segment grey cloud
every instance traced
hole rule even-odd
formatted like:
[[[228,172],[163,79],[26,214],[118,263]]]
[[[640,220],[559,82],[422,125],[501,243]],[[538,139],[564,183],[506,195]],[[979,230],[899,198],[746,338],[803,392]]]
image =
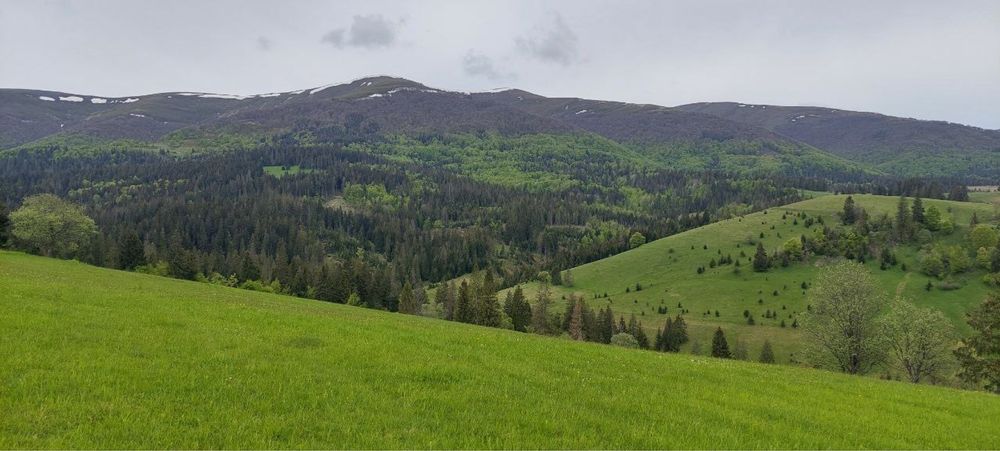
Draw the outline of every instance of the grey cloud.
[[[501,80],[509,80],[517,77],[512,73],[505,73],[499,70],[494,64],[492,59],[485,55],[469,50],[463,58],[462,65],[464,72],[468,75],[478,77],[482,77],[487,79],[496,81]]]
[[[380,14],[354,16],[350,28],[340,28],[332,30],[322,37],[321,42],[328,43],[341,49],[346,46],[368,48],[391,47],[396,41],[399,24],[386,19]]]
[[[569,65],[579,60],[578,37],[558,13],[551,13],[551,22],[544,27],[536,27],[529,36],[516,38],[515,42],[518,49],[525,54],[546,62]]]

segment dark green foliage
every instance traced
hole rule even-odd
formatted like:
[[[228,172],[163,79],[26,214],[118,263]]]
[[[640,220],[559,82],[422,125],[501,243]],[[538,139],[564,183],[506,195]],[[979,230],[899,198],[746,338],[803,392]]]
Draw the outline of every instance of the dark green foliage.
[[[770,340],[765,340],[761,350],[760,356],[758,360],[759,362],[772,364],[775,363],[775,357]]]
[[[512,291],[508,292],[504,305],[504,311],[511,320],[514,331],[526,332],[531,322],[531,318],[532,314],[530,305],[527,301],[520,286],[518,286]]]
[[[754,271],[759,272],[764,272],[768,270],[770,266],[770,262],[767,254],[761,242],[758,242],[755,254],[753,260],[753,265]]]
[[[398,302],[398,312],[406,314],[416,315],[420,313],[421,306],[417,301],[413,291],[413,289],[409,282],[406,282],[400,292]]]
[[[10,238],[10,224],[9,213],[4,202],[0,198],[0,248],[6,247]]]
[[[983,302],[979,307],[967,313],[967,320],[974,333],[963,340],[960,346],[955,352],[961,366],[960,378],[970,383],[980,385],[994,393],[1000,394],[1000,294],[992,293]]]
[[[731,358],[732,356],[729,349],[728,343],[720,326],[715,332],[713,336],[711,354],[712,357],[721,358]]]
[[[132,270],[139,266],[146,264],[146,260],[142,241],[135,231],[129,231],[124,234],[119,244],[118,265],[119,269]]]
[[[911,214],[912,220],[914,224],[925,224],[925,211],[923,205],[922,199],[916,196],[911,207]]]
[[[843,224],[848,225],[854,224],[857,219],[857,213],[855,203],[852,196],[848,196],[845,200],[843,208],[842,217]]]

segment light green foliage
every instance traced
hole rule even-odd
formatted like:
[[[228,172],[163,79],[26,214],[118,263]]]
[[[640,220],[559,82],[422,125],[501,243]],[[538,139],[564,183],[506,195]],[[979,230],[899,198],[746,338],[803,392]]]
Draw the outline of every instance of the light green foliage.
[[[343,193],[344,200],[350,205],[355,207],[374,208],[383,208],[394,209],[399,207],[402,202],[402,198],[388,192],[385,186],[381,184],[349,184],[345,186]]]
[[[803,248],[801,240],[798,238],[791,238],[784,243],[782,247],[783,251],[793,260],[798,260],[802,258],[803,254]]]
[[[870,273],[863,265],[852,262],[842,262],[824,269],[812,288],[809,300],[813,309],[804,316],[803,327],[807,340],[805,358],[815,366],[833,369],[852,374],[865,374],[884,360],[884,342],[877,318],[887,304],[887,297],[879,289]]]
[[[980,393],[851,377],[826,372],[623,349],[204,284],[109,270],[15,253],[0,253],[0,318],[10,319],[0,329],[0,412],[0,436],[0,448],[173,448],[353,448],[407,449],[426,448],[588,448],[995,448],[1000,439],[994,420],[1000,416],[1000,397]]]
[[[553,286],[553,311],[563,311],[561,296],[579,292],[594,308],[610,306],[618,317],[634,314],[641,318],[649,336],[655,336],[656,329],[680,312],[678,302],[690,313],[684,314],[692,340],[681,349],[688,353],[694,341],[700,342],[704,354],[717,327],[722,326],[729,340],[739,340],[745,343],[751,356],[758,357],[765,340],[770,340],[777,363],[790,363],[801,354],[803,331],[791,325],[807,310],[809,289],[800,288],[804,281],[809,286],[830,263],[826,257],[809,256],[786,267],[777,266],[763,273],[754,272],[748,259],[753,257],[757,240],[761,241],[769,254],[778,253],[786,241],[793,238],[822,236],[823,225],[816,221],[822,216],[827,227],[842,229],[837,213],[841,213],[846,195],[825,195],[793,204],[722,221],[660,239],[617,255],[573,268],[574,287]],[[970,331],[963,318],[966,310],[977,304],[993,287],[982,282],[986,272],[978,268],[947,276],[959,289],[925,291],[926,282],[935,279],[921,274],[920,249],[913,245],[897,245],[892,252],[899,263],[881,271],[878,255],[867,255],[866,264],[881,292],[907,297],[920,307],[930,307],[943,313],[962,336]],[[931,244],[968,247],[968,225],[974,211],[982,223],[993,222],[993,208],[990,204],[924,199],[924,207],[934,205],[941,211],[950,211],[959,230],[953,235],[932,234]],[[881,214],[895,214],[898,197],[866,195],[853,195],[856,205],[865,209],[874,222]],[[738,262],[744,252],[739,273],[734,264],[709,268],[710,260],[730,255]],[[534,302],[538,283],[522,285],[528,300]],[[755,319],[755,325],[749,325],[742,313],[748,309]],[[644,290],[625,292],[626,287],[633,287],[640,282]],[[667,314],[656,313],[659,306],[667,307]],[[706,268],[702,275],[695,272],[700,265]],[[768,310],[776,313],[771,319],[764,316]],[[812,220],[811,225],[801,216],[792,224],[798,214]]]
[[[941,229],[942,216],[940,211],[938,210],[936,206],[932,205],[926,209],[925,216],[925,225],[929,230],[933,231],[937,231]]]
[[[997,246],[998,238],[998,233],[994,227],[984,224],[979,224],[974,228],[970,234],[970,238],[972,249],[977,250],[981,248],[989,249]]]
[[[308,168],[303,168],[298,165],[286,166],[276,165],[278,166],[264,166],[263,170],[267,174],[279,178],[292,175],[313,173],[316,170]]]
[[[623,347],[628,348],[638,348],[639,344],[636,338],[632,335],[628,333],[623,333],[614,334],[611,339],[611,344],[615,346]]]
[[[955,365],[951,351],[957,341],[951,322],[940,312],[927,308],[920,308],[903,299],[896,299],[891,305],[889,311],[881,320],[887,340],[890,362],[912,382],[917,383],[923,380],[939,381],[948,375]]]
[[[43,194],[25,198],[21,206],[10,215],[13,236],[28,247],[46,256],[72,257],[97,234],[97,228],[93,220],[87,216],[80,207],[50,194]]]
[[[638,232],[633,232],[629,239],[629,248],[632,249],[639,247],[646,243],[646,239],[645,236]]]

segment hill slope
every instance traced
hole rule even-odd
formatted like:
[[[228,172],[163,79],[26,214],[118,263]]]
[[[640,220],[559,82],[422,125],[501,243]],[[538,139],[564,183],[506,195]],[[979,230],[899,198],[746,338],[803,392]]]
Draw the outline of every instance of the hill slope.
[[[668,355],[577,343],[343,306],[96,268],[74,263],[0,251],[0,359],[0,410],[18,414],[0,416],[0,447],[5,448],[683,448],[997,448],[1000,437],[993,420],[1000,414],[1000,398],[986,394],[858,378],[808,370]]]
[[[879,114],[817,107],[797,107],[720,102],[716,103],[697,103],[675,107],[686,112],[708,114],[747,125],[766,129],[782,135],[817,147],[851,160],[872,164],[888,173],[909,176],[973,176],[987,180],[1000,177],[1000,131],[984,129],[941,121],[930,121],[896,117]]]
[[[755,359],[764,340],[772,341],[778,361],[787,362],[800,347],[801,333],[790,326],[807,307],[808,290],[802,290],[802,283],[811,284],[828,261],[825,257],[775,268],[763,273],[754,272],[749,259],[754,255],[756,242],[761,241],[770,256],[787,240],[822,229],[823,225],[815,223],[807,227],[804,220],[794,218],[800,212],[814,219],[822,217],[827,226],[839,227],[838,212],[842,211],[845,195],[828,195],[711,224],[654,241],[632,250],[571,269],[575,283],[572,288],[554,287],[557,296],[574,292],[582,294],[591,307],[600,308],[609,305],[616,314],[627,316],[634,313],[652,333],[667,320],[685,309],[693,341],[699,341],[703,350],[707,349],[715,327],[722,327],[730,338],[744,341]],[[876,258],[870,258],[867,264],[887,295],[903,295],[918,304],[942,310],[961,332],[967,330],[964,317],[965,311],[983,300],[990,289],[980,281],[983,273],[976,270],[954,277],[961,288],[952,290],[934,289],[927,292],[925,284],[941,282],[919,273],[918,250],[914,245],[898,246],[895,251],[901,264],[882,271]],[[936,241],[948,244],[963,244],[969,231],[968,224],[974,211],[982,221],[995,216],[995,207],[982,203],[924,200],[926,208],[932,205],[951,216],[957,226],[951,235],[935,237]],[[894,214],[898,197],[855,195],[856,205],[865,208],[873,218],[882,213]],[[710,261],[725,256],[742,259],[741,271],[736,274],[733,265],[710,267]],[[525,285],[529,298],[534,296],[538,284]],[[746,310],[755,318],[755,324],[750,326],[742,313]],[[779,313],[773,318],[764,318],[767,311]],[[695,272],[699,266],[706,267],[703,275]],[[659,307],[666,307],[666,314],[658,313]],[[643,286],[641,291],[635,291],[636,284]]]

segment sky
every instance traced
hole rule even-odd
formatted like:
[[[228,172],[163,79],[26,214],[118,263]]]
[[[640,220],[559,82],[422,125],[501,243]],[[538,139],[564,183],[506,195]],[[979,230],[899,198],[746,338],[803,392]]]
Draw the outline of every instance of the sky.
[[[370,75],[396,75],[437,88],[466,92],[513,86],[543,95],[615,100],[671,106],[702,101],[733,101],[764,104],[823,106],[961,123],[1000,130],[1000,1],[894,1],[747,0],[571,1],[387,1],[1,0],[0,5],[0,87],[43,89],[110,97],[176,91],[248,94],[286,91],[348,81]]]

